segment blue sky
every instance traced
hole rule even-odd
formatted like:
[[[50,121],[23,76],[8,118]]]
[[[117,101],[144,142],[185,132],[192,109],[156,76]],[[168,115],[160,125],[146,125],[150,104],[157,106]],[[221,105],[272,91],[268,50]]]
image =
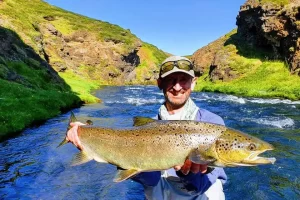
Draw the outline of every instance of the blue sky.
[[[123,28],[128,29],[143,41],[150,43],[167,52],[177,55],[191,55],[198,49],[202,47],[224,35],[236,27],[236,20],[240,7],[247,0],[175,0],[171,1],[159,0],[151,0],[147,1],[137,0],[84,0],[44,0],[47,2],[58,7],[93,18],[119,25]]]

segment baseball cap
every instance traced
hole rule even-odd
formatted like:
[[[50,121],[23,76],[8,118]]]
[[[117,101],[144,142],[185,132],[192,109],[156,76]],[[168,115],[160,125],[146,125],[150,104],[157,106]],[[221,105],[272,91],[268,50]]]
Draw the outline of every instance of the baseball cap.
[[[170,56],[164,60],[160,66],[160,72],[159,76],[162,78],[163,78],[173,73],[178,72],[182,72],[188,74],[193,77],[195,77],[195,73],[193,69],[193,65],[191,61],[188,58],[179,56]]]

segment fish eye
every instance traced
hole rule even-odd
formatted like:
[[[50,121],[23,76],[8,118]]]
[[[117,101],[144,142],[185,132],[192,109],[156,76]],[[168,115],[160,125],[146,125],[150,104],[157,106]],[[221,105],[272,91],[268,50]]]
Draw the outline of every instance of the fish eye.
[[[256,145],[252,143],[248,146],[248,149],[251,151],[255,151],[256,149]]]

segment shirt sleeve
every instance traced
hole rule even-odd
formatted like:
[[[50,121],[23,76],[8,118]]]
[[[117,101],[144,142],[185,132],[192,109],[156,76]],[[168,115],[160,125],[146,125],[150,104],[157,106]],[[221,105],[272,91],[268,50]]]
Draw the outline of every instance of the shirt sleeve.
[[[132,180],[140,183],[145,186],[156,186],[158,183],[161,177],[161,172],[159,171],[154,171],[152,172],[142,172],[133,177]]]
[[[204,109],[199,109],[199,110],[196,116],[195,120],[198,121],[212,123],[221,125],[225,125],[224,121],[220,116],[209,111]]]
[[[190,174],[185,175],[180,171],[178,171],[176,172],[178,177],[179,177],[184,184],[184,185],[187,190],[194,191],[198,193],[202,194],[207,191],[210,186],[214,183],[215,183],[217,179],[220,179],[223,184],[226,182],[227,178],[227,177],[223,169],[221,168],[215,168],[214,170],[207,174],[203,174],[200,172],[195,174],[191,172],[188,173]]]

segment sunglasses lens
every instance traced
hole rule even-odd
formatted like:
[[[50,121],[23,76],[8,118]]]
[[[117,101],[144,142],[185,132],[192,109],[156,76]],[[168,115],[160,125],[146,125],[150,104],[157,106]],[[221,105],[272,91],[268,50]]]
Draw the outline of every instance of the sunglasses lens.
[[[164,63],[161,67],[161,74],[163,74],[167,72],[172,70],[175,66],[180,69],[187,71],[193,70],[192,65],[189,61],[184,60],[180,60],[178,61],[171,61]]]
[[[188,71],[192,69],[192,66],[190,62],[185,60],[180,60],[178,61],[177,62],[178,68],[181,69]]]
[[[161,74],[163,74],[173,69],[174,67],[174,62],[172,61],[173,62],[168,62],[164,63],[161,67]]]

